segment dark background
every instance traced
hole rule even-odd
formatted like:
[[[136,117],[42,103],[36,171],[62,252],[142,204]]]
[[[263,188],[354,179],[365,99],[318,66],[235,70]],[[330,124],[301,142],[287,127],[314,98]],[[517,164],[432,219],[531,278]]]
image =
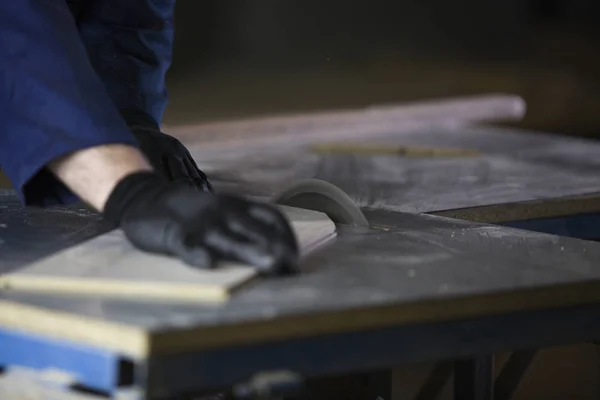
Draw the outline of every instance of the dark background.
[[[400,0],[394,1],[306,0],[181,0],[177,3],[175,58],[169,77],[171,100],[164,120],[168,125],[267,114],[394,103],[459,95],[498,92],[516,93],[524,97],[528,105],[528,115],[521,125],[527,128],[600,138],[600,0],[508,0],[500,1],[468,0]]]

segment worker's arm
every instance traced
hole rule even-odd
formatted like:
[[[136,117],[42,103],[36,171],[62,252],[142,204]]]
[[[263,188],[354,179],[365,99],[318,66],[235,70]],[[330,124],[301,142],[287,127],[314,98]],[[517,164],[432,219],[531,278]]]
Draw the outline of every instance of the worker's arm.
[[[0,2],[0,163],[26,204],[44,204],[63,203],[78,196],[102,211],[105,218],[121,228],[133,244],[142,250],[175,256],[197,267],[209,267],[224,259],[254,265],[266,274],[276,274],[293,270],[297,254],[296,242],[287,222],[275,208],[236,197],[213,195],[173,183],[167,183],[149,167],[136,142],[88,61],[85,50],[79,39],[74,21],[64,0],[21,0]]]
[[[81,9],[75,11],[78,29],[89,56],[92,65],[105,85],[109,95],[122,114],[140,144],[141,149],[155,169],[166,179],[184,181],[204,190],[210,190],[210,184],[206,176],[197,166],[187,149],[175,138],[161,132],[160,126],[167,99],[165,76],[172,59],[175,0],[86,0]]]
[[[16,1],[0,1],[0,124],[0,164],[25,203],[39,205],[62,204],[77,200],[77,196],[46,167],[49,163],[74,152],[99,146],[118,144],[134,148],[139,145],[116,109],[106,91],[102,81],[96,75],[88,59],[71,14],[64,0],[20,0]],[[86,192],[76,193],[96,205],[101,204],[103,194],[94,200],[95,190],[88,188]]]
[[[274,207],[233,196],[215,195],[172,182],[166,182],[146,165],[141,153],[130,146],[116,145],[94,147],[74,152],[51,162],[50,167],[57,176],[84,199],[103,212],[105,218],[121,228],[132,244],[145,251],[178,257],[190,265],[201,268],[211,268],[221,261],[239,262],[254,266],[264,275],[278,275],[296,272],[298,252],[295,236],[283,215]]]
[[[130,116],[133,124],[159,127],[167,101],[165,77],[171,63],[174,32],[174,12],[175,0],[84,0],[84,6],[75,14],[78,30],[92,65],[104,84],[109,95],[118,109]]]
[[[211,268],[221,261],[233,261],[255,266],[263,275],[278,275],[296,272],[298,252],[295,236],[283,215],[274,207],[233,196],[217,195],[192,189],[187,186],[165,181],[146,166],[145,160],[137,150],[129,146],[106,145],[73,152],[50,163],[50,169],[83,198],[102,211],[106,219],[122,229],[132,244],[145,251],[174,256],[195,267]]]
[[[51,161],[48,166],[53,173],[84,201],[92,206],[97,210],[103,212],[108,198],[119,182],[129,175],[140,172],[152,170],[148,163],[139,150],[130,146],[115,144],[108,144],[84,149],[67,154]]]

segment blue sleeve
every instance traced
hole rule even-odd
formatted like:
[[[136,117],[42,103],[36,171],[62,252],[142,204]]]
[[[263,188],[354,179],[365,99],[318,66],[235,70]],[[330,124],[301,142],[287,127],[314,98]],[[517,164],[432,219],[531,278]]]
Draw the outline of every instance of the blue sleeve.
[[[49,172],[45,165],[60,156],[89,147],[111,143],[137,144],[90,63],[73,18],[64,0],[20,0],[0,2],[0,164],[26,205],[47,205],[68,203],[78,199]]]
[[[88,0],[77,18],[79,30],[93,66],[104,83],[114,103],[121,112],[136,111],[150,117],[156,126],[160,125],[167,100],[167,93],[165,81],[166,73],[171,64],[174,28],[173,24],[175,0]]]

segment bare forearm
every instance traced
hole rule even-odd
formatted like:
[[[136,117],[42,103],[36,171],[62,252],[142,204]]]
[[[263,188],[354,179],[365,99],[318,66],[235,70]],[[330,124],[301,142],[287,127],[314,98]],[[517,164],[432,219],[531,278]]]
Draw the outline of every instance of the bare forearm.
[[[134,147],[120,144],[110,144],[112,145],[97,146],[77,151],[53,161],[48,166],[55,175],[68,187],[83,200],[99,211],[102,212],[110,194],[118,182],[127,175],[135,172],[151,170],[150,166],[140,151]]]

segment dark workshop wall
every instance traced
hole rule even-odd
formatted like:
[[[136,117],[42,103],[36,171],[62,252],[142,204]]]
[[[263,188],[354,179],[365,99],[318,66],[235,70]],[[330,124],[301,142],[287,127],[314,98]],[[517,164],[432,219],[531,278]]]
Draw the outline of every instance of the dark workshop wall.
[[[175,67],[179,68],[195,61],[207,63],[226,60],[260,67],[302,67],[319,65],[332,58],[343,61],[360,61],[380,52],[418,57],[428,54],[438,57],[463,57],[469,59],[494,59],[512,56],[523,48],[522,42],[527,32],[527,2],[516,0],[489,2],[473,0],[461,0],[450,2],[435,0],[373,1],[323,0],[259,0],[255,1],[233,0],[213,0],[209,1],[179,2],[177,12],[177,24],[178,30]]]
[[[597,0],[517,0],[495,1],[459,0],[451,2],[440,0],[377,0],[373,1],[327,0],[196,0],[178,2],[176,17],[177,28],[174,64],[169,76],[172,100],[165,121],[171,124],[261,114],[355,106],[493,91],[506,91],[522,94],[529,103],[529,114],[523,126],[572,134],[595,135],[600,125],[600,79],[600,50],[597,23],[600,7]]]

